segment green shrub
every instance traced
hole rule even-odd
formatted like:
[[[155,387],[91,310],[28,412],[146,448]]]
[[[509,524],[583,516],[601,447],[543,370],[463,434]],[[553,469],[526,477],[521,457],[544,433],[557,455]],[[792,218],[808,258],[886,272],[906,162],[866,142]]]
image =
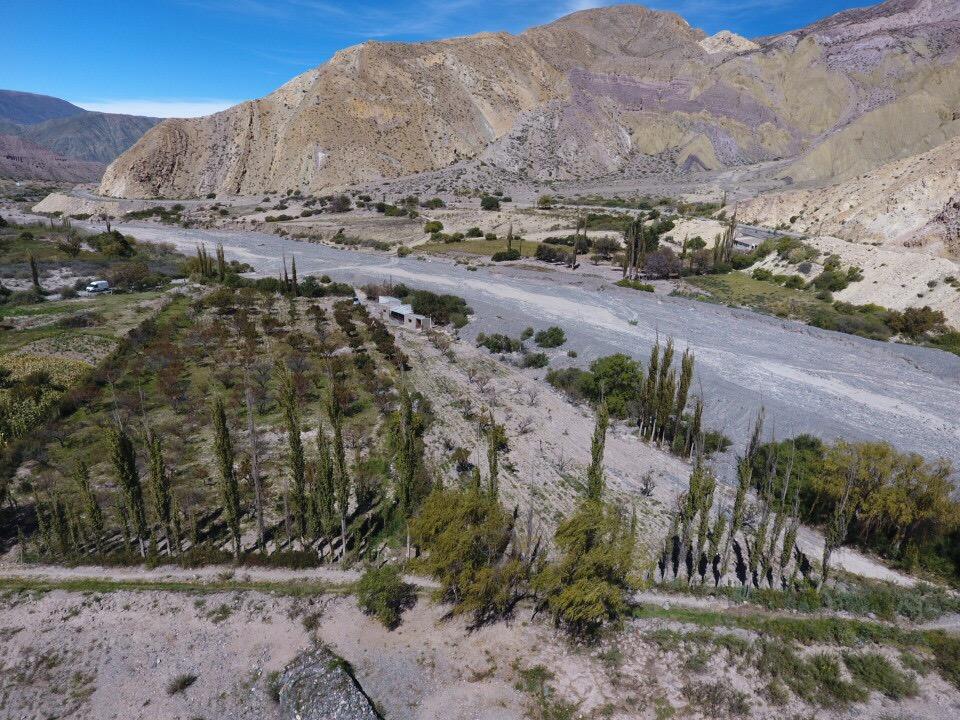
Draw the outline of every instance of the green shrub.
[[[423,228],[424,232],[428,234],[433,234],[438,233],[442,231],[444,226],[441,221],[435,220],[425,222]]]
[[[562,346],[566,341],[566,337],[562,328],[555,326],[549,328],[536,333],[534,340],[538,347],[545,348],[554,348]]]
[[[520,251],[516,249],[499,251],[493,254],[491,259],[495,262],[512,261],[518,260],[522,257]]]
[[[495,211],[500,210],[500,200],[496,197],[488,195],[484,195],[481,199],[481,209],[487,211]]]
[[[480,332],[477,337],[477,346],[486,348],[492,353],[505,353],[518,352],[521,347],[521,342],[501,333],[496,333],[489,335]]]
[[[526,368],[543,368],[549,366],[549,358],[545,353],[539,352],[541,353],[528,353],[524,355],[521,361],[521,367]]]
[[[483,233],[479,227],[471,227],[466,231],[465,236],[469,238],[478,238],[483,237]]]
[[[356,592],[359,606],[364,613],[376,617],[387,629],[393,629],[399,626],[405,609],[411,608],[416,601],[415,587],[404,581],[398,567],[393,565],[386,565],[380,568],[368,568],[357,583]]]
[[[416,565],[439,582],[438,599],[453,603],[454,614],[472,614],[475,626],[508,614],[527,591],[528,571],[520,561],[505,556],[513,535],[513,515],[501,506],[495,497],[475,489],[457,490],[438,488],[427,497],[420,513],[410,524],[411,539],[426,552]]]

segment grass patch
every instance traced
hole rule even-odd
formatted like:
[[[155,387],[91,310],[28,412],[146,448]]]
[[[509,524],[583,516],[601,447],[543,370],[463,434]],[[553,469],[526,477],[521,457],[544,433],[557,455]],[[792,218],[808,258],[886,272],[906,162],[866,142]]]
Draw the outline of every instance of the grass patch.
[[[887,697],[897,700],[904,698],[913,697],[918,694],[918,687],[915,678],[895,668],[884,656],[877,653],[865,653],[857,654],[846,652],[843,656],[844,662],[851,673],[855,681],[868,688],[879,691]]]
[[[202,582],[176,581],[120,580],[97,578],[84,578],[49,580],[45,579],[0,577],[0,588],[15,592],[43,593],[58,590],[77,593],[104,593],[120,591],[151,592],[155,591],[206,594],[234,591],[259,592],[295,597],[328,594],[350,594],[353,590],[353,584],[338,584],[316,581],[262,582],[248,582],[229,580]]]

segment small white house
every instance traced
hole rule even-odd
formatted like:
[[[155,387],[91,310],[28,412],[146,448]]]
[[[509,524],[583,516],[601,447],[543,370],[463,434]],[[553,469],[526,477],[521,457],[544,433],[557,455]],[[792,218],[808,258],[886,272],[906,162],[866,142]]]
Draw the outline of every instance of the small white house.
[[[754,252],[759,246],[763,244],[764,239],[751,236],[739,235],[734,238],[733,243],[733,249],[740,252],[747,253]]]
[[[402,303],[400,299],[389,296],[380,296],[377,302],[377,309],[381,320],[391,319],[414,331],[426,331],[432,329],[432,320],[428,317],[414,313],[411,305]]]

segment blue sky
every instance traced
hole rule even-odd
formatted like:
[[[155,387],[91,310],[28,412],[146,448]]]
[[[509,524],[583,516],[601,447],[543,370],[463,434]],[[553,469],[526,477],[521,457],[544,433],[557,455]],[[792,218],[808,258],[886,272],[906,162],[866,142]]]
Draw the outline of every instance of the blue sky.
[[[3,4],[4,57],[0,64],[0,88],[35,92],[62,97],[90,109],[167,116],[189,116],[209,113],[239,101],[265,95],[290,78],[327,60],[336,50],[369,39],[412,41],[498,30],[518,32],[530,26],[548,22],[571,11],[607,4],[599,0],[382,0],[359,2],[344,0],[9,0]],[[646,6],[677,12],[708,33],[728,29],[750,37],[793,29],[846,8],[866,4],[871,0],[648,0]]]

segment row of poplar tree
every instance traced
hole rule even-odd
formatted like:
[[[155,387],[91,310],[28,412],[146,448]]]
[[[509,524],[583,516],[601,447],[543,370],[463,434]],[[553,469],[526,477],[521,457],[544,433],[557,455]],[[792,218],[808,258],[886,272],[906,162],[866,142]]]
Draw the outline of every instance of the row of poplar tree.
[[[301,547],[339,535],[341,556],[346,555],[350,509],[368,507],[375,501],[376,490],[353,483],[344,441],[343,410],[331,392],[324,407],[328,428],[318,418],[315,459],[308,462],[302,438],[301,411],[292,372],[279,360],[275,370],[287,444],[283,507],[283,530],[290,548],[299,540]],[[147,481],[142,480],[131,427],[117,420],[109,431],[111,470],[117,486],[116,517],[125,547],[136,546],[142,558],[157,551],[159,540],[165,542],[167,554],[176,555],[184,550],[183,514],[171,484],[160,435],[144,425],[143,440],[146,447]],[[261,474],[261,453],[251,388],[246,391],[247,455],[239,466],[235,443],[235,430],[231,429],[223,399],[219,394],[212,400],[213,452],[216,461],[219,500],[234,556],[241,556],[242,519],[252,510],[255,520],[257,549],[265,552],[264,489]],[[93,552],[101,554],[109,542],[105,516],[92,485],[88,466],[81,460],[74,471],[75,503],[67,503],[61,493],[37,499],[36,508],[40,537],[48,553],[64,556]],[[423,462],[422,421],[412,394],[402,386],[397,410],[390,421],[394,465],[396,506],[404,518],[409,518],[423,493],[420,481]],[[249,477],[253,492],[253,508],[244,506],[241,475]],[[195,513],[192,545],[199,543]]]

